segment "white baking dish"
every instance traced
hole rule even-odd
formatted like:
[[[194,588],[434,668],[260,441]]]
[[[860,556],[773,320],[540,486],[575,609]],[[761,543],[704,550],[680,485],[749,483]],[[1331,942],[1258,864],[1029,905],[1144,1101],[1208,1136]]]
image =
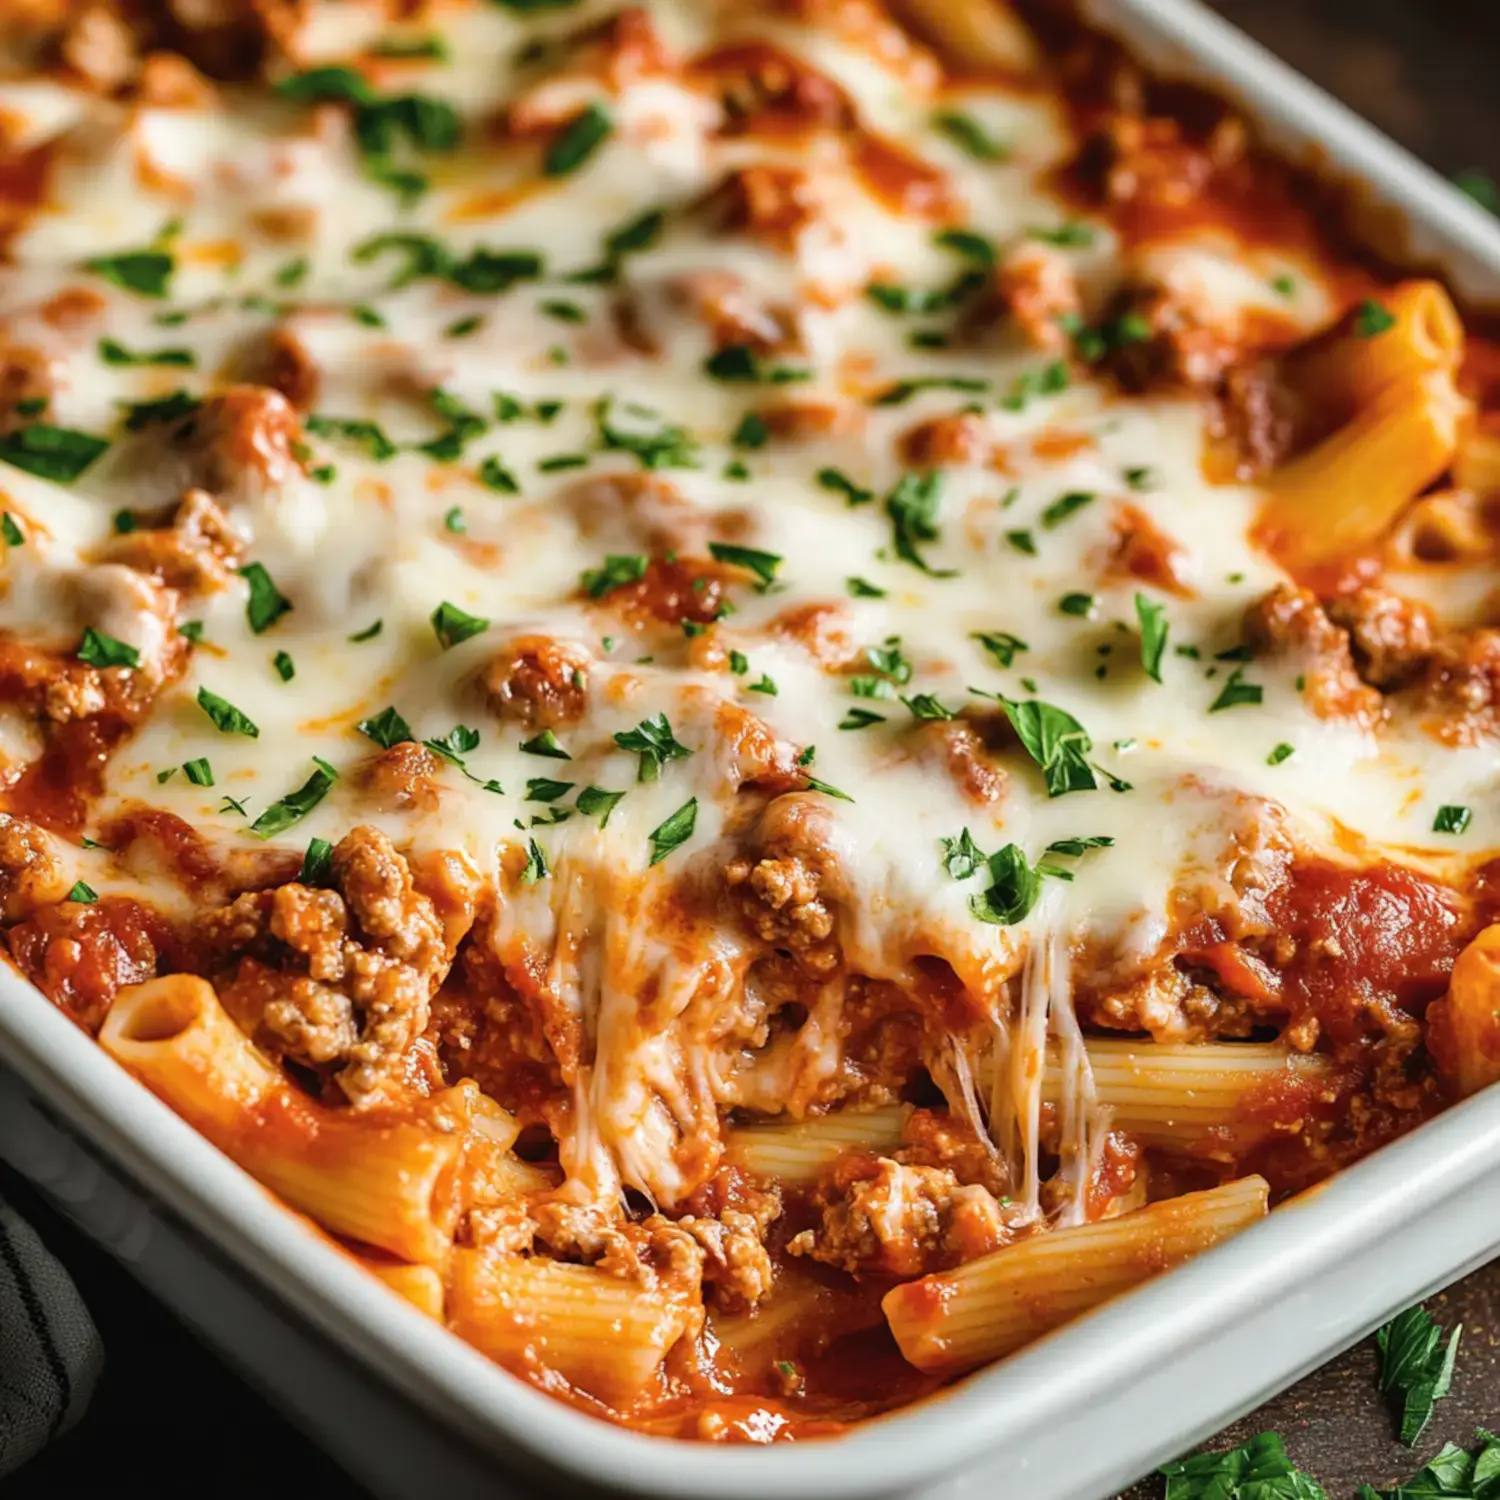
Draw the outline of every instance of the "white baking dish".
[[[925,1404],[870,1424],[837,1441],[758,1449],[697,1446],[642,1437],[586,1418],[506,1375],[360,1272],[160,1104],[18,978],[0,971],[0,1083],[0,1151],[279,1398],[371,1487],[389,1496],[499,1496],[585,1488],[707,1500],[837,1500],[841,1497],[1023,1495],[1029,1500],[1094,1500],[1197,1441],[1370,1330],[1393,1310],[1461,1275],[1500,1247],[1500,1089],[1472,1099],[1210,1254]],[[1090,18],[1123,36],[1156,69],[1206,83],[1237,100],[1277,147],[1360,183],[1404,225],[1405,242],[1380,249],[1437,265],[1470,303],[1500,302],[1500,227],[1396,147],[1190,0],[1091,0]]]

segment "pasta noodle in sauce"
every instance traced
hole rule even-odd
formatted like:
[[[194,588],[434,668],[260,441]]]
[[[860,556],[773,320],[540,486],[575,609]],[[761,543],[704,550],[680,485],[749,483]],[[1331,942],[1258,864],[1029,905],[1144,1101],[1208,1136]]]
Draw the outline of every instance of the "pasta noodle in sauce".
[[[1500,471],[1492,360],[1437,281],[1391,276],[1345,245],[1321,197],[1213,100],[1150,78],[1057,5],[974,0],[571,0],[543,6],[446,0],[235,0],[208,13],[151,1],[27,7],[0,43],[0,911],[9,961],[140,1081],[393,1289],[514,1373],[600,1417],[663,1435],[733,1442],[819,1436],[923,1395],[1206,1248],[1500,1073],[1491,786],[1500,716],[1500,636],[1491,617]]]

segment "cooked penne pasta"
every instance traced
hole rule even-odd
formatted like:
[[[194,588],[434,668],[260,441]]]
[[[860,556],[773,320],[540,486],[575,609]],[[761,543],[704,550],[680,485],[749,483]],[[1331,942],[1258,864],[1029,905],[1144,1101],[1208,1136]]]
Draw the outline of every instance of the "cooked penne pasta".
[[[1421,489],[1444,472],[1457,450],[1459,427],[1467,406],[1447,372],[1402,378],[1386,386],[1328,439],[1272,476],[1262,529],[1280,553],[1306,567],[1376,544]]]
[[[645,1287],[601,1269],[486,1249],[458,1249],[453,1257],[448,1312],[450,1326],[462,1337],[504,1364],[554,1369],[576,1387],[615,1406],[628,1406],[654,1374],[667,1352],[702,1316],[694,1300],[654,1287]]]
[[[865,1111],[845,1110],[804,1120],[737,1127],[725,1133],[725,1161],[757,1176],[787,1183],[812,1184],[847,1150],[864,1149],[878,1155],[894,1149],[900,1142],[903,1124],[910,1111],[902,1105]]]
[[[1233,1156],[1264,1139],[1279,1125],[1293,1126],[1313,1103],[1332,1101],[1337,1095],[1337,1073],[1325,1056],[1297,1053],[1278,1043],[1172,1044],[1093,1038],[1084,1042],[1100,1105],[1111,1109],[1112,1125],[1146,1146]],[[1043,1087],[1045,1100],[1052,1104],[1061,1096],[1061,1077],[1055,1045],[1049,1045]]]
[[[1002,0],[897,0],[896,9],[901,17],[938,47],[944,56],[965,69],[1028,73],[1034,70],[1039,60],[1032,36]]]
[[[928,1373],[956,1373],[1005,1356],[1112,1297],[1196,1255],[1249,1226],[1266,1213],[1268,1186],[1264,1179],[1252,1175],[1211,1190],[1184,1195],[1114,1218],[1040,1235],[971,1261],[955,1270],[896,1286],[883,1300],[883,1308],[904,1358]]]
[[[421,1311],[438,1321],[444,1318],[445,1292],[442,1278],[433,1267],[365,1257],[360,1257],[360,1262],[373,1274]]]
[[[1290,383],[1323,409],[1351,412],[1376,400],[1387,387],[1435,373],[1456,374],[1464,349],[1464,333],[1461,320],[1444,286],[1432,280],[1412,280],[1398,284],[1357,307],[1339,327],[1290,358],[1287,375]]]
[[[1453,477],[1456,484],[1480,497],[1500,496],[1500,432],[1491,427],[1478,427],[1462,435],[1453,464]]]
[[[297,1095],[233,1024],[207,982],[190,976],[171,976],[121,990],[100,1033],[101,1045],[248,1171],[326,1228],[411,1261],[440,1261],[448,1254],[459,1210],[457,1182],[466,1136],[406,1122],[385,1123],[325,1109]]]

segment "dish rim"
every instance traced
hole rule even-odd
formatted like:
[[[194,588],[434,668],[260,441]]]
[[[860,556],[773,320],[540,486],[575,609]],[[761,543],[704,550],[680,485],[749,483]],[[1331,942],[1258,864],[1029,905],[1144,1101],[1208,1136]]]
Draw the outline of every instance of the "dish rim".
[[[1210,1336],[1225,1334],[1298,1279],[1328,1272],[1395,1219],[1421,1214],[1464,1191],[1500,1157],[1500,1088],[1465,1101],[1294,1201],[1239,1236],[921,1403],[869,1420],[834,1440],[755,1447],[696,1444],[630,1431],[575,1410],[506,1372],[382,1286],[136,1082],[19,975],[0,968],[0,1037],[6,1064],[62,1119],[260,1285],[428,1413],[498,1457],[524,1455],[534,1470],[668,1500],[762,1500],[767,1493],[846,1500],[930,1485],[1024,1435],[1059,1409],[1104,1401],[1111,1387]],[[1461,295],[1500,300],[1500,225],[1416,158],[1196,0],[1086,0],[1087,20],[1133,44],[1168,49],[1152,66],[1201,75],[1263,127],[1318,146],[1324,164],[1402,212],[1419,253],[1438,260]]]

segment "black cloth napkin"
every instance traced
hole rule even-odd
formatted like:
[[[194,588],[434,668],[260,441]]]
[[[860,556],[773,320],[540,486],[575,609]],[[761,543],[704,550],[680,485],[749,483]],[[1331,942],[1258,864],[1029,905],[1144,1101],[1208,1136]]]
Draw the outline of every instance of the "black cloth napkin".
[[[12,1472],[74,1424],[86,1408],[103,1365],[103,1347],[94,1324],[67,1271],[9,1205],[0,1198],[0,1477]]]

